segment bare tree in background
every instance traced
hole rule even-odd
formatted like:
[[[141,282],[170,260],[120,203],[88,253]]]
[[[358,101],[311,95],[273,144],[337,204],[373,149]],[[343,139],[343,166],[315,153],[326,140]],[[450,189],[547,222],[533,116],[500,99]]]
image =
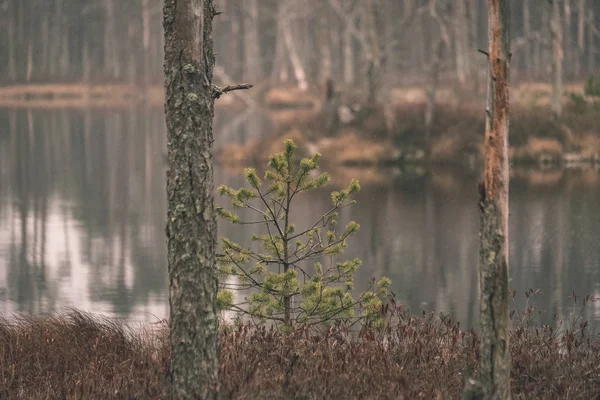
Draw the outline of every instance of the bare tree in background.
[[[561,102],[563,87],[563,60],[564,56],[563,43],[563,27],[561,23],[560,0],[551,0],[552,4],[552,15],[550,27],[552,39],[552,109],[555,115],[560,117],[562,113],[562,100]]]
[[[480,259],[479,263],[480,283],[480,316],[481,344],[478,377],[480,387],[483,391],[483,398],[503,400],[510,399],[510,373],[508,271],[509,250],[508,229],[509,203],[509,167],[508,163],[509,105],[510,21],[509,0],[489,0],[488,18],[489,62],[488,95],[485,142],[485,163],[484,180],[480,185]],[[464,393],[474,390],[473,386],[468,386]]]
[[[459,83],[463,86],[467,84],[471,74],[469,47],[469,27],[467,15],[467,5],[465,0],[453,0],[452,8],[453,18],[454,44],[455,43],[456,72]]]
[[[244,50],[244,79],[258,79],[263,77],[260,50],[260,44],[258,28],[259,23],[258,19],[259,15],[258,0],[246,0],[241,3],[244,16],[243,20],[244,26]]]
[[[380,103],[386,104],[388,88],[413,85],[429,79],[429,71],[421,66],[431,63],[433,48],[431,33],[436,34],[436,28],[426,16],[428,0],[219,0],[212,0],[225,15],[215,21],[213,38],[220,52],[221,73],[215,75],[216,80],[227,85],[224,75],[236,80],[244,78],[276,85],[294,80],[300,86],[321,86],[327,77],[333,78],[344,93],[349,89],[366,94],[370,84]],[[0,58],[0,84],[52,82],[125,83],[157,84],[162,81],[162,34],[160,23],[163,0],[0,0],[0,48],[7,49]],[[480,80],[474,69],[477,43],[484,40],[486,4],[484,0],[443,0],[444,10],[438,12],[448,23],[449,43],[446,47],[443,82],[451,76],[457,77],[461,86],[476,93]],[[558,0],[562,41],[564,79],[583,79],[598,73],[598,40],[600,36],[600,2],[587,0]],[[517,2],[513,32],[514,51],[518,56],[512,70],[530,79],[553,80],[548,70],[553,63],[551,23],[553,12],[550,0],[524,0]]]
[[[436,95],[439,80],[440,70],[442,66],[442,60],[444,49],[449,47],[450,43],[450,38],[448,24],[443,13],[438,13],[438,5],[444,6],[445,1],[437,0],[430,0],[429,5],[429,15],[439,28],[439,37],[436,44],[433,47],[431,63],[429,67],[430,74],[425,91],[425,110],[424,114],[425,130],[425,148],[429,149],[431,137],[431,132],[433,121],[435,115]]]

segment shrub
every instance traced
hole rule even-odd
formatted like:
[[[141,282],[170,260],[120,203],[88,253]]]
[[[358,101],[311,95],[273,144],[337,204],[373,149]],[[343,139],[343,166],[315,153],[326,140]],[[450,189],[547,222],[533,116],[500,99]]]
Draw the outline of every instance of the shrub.
[[[372,281],[371,288],[354,299],[353,293],[355,272],[362,265],[359,258],[339,262],[334,259],[342,254],[349,238],[358,231],[359,225],[352,220],[340,234],[334,230],[338,220],[340,210],[353,204],[352,196],[361,189],[358,181],[353,180],[347,188],[331,194],[332,206],[325,214],[318,216],[308,228],[298,231],[290,216],[297,196],[324,187],[331,179],[327,173],[316,174],[319,164],[320,154],[299,160],[295,155],[296,147],[292,140],[286,140],[284,152],[270,156],[264,184],[254,168],[247,168],[243,174],[249,187],[236,190],[223,185],[218,188],[219,193],[229,198],[234,209],[248,209],[257,216],[254,221],[243,221],[237,213],[221,208],[217,208],[219,216],[234,224],[251,224],[265,227],[267,234],[253,234],[251,240],[260,246],[260,253],[222,237],[222,253],[218,255],[221,278],[234,277],[238,280],[235,284],[225,283],[221,285],[218,298],[221,309],[228,310],[262,321],[268,320],[288,327],[295,323],[323,324],[338,321],[355,322],[359,319],[377,320],[383,300],[388,294],[389,280]],[[236,303],[231,290],[251,292],[243,302]]]
[[[571,102],[570,106],[571,106],[572,111],[576,114],[580,115],[585,113],[587,108],[587,103],[585,99],[585,97],[580,94],[576,93],[569,93]]]

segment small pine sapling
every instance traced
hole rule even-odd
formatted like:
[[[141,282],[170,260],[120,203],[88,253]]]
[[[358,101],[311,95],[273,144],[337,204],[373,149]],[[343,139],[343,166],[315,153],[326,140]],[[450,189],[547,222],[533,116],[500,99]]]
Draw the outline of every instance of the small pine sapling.
[[[229,310],[262,322],[270,321],[289,327],[296,323],[315,325],[343,321],[352,323],[362,320],[377,324],[383,322],[382,305],[389,292],[390,279],[371,280],[369,289],[354,298],[354,274],[361,264],[361,260],[357,258],[336,263],[335,257],[342,254],[350,237],[358,231],[360,225],[353,221],[349,222],[341,233],[335,231],[340,210],[355,203],[351,197],[361,189],[357,180],[352,180],[348,188],[331,193],[332,207],[305,229],[298,231],[290,219],[295,199],[303,193],[322,188],[331,180],[329,174],[316,172],[319,166],[319,154],[299,160],[295,156],[296,146],[292,140],[286,140],[284,152],[270,156],[264,184],[253,167],[245,169],[244,176],[249,187],[236,190],[222,184],[218,189],[219,194],[228,197],[234,209],[246,209],[257,215],[253,221],[243,221],[236,212],[218,207],[217,212],[223,218],[233,224],[263,226],[265,234],[252,234],[251,241],[259,244],[260,250],[256,251],[225,238],[221,239],[222,251],[218,256],[221,280],[225,282],[227,277],[235,277],[237,283],[221,283],[218,299],[220,310]],[[243,302],[236,303],[233,291],[243,291],[249,293]]]

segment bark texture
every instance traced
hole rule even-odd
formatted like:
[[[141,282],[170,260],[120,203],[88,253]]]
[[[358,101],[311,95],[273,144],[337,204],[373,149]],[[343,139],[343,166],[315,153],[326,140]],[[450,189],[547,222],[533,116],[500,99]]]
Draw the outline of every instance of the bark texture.
[[[165,0],[164,7],[166,118],[168,141],[168,170],[167,175],[168,219],[166,231],[168,247],[170,320],[170,338],[172,355],[171,376],[173,399],[216,399],[218,378],[218,347],[216,302],[217,286],[217,272],[215,262],[216,228],[213,191],[212,124],[214,112],[214,98],[213,79],[214,57],[211,34],[214,11],[212,0]]]
[[[484,182],[480,184],[480,307],[481,349],[478,370],[478,377],[487,399],[510,399],[509,317],[508,302],[508,225],[509,205],[508,201],[509,181],[508,158],[509,108],[510,19],[509,0],[489,0],[488,20],[489,52],[489,85],[485,143],[485,167]]]

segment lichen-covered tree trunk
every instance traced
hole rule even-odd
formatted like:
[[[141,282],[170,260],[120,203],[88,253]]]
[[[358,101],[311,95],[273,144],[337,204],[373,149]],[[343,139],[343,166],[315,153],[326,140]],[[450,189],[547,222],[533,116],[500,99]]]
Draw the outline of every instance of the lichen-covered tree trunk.
[[[168,141],[168,167],[167,178],[168,218],[166,231],[168,246],[171,363],[171,393],[173,399],[216,399],[218,378],[218,346],[216,301],[217,287],[217,272],[215,263],[216,225],[213,190],[212,123],[214,112],[213,72],[214,56],[211,34],[214,11],[212,0],[165,0],[164,10],[166,117]]]
[[[478,377],[486,398],[503,400],[510,399],[510,374],[508,284],[508,265],[509,253],[508,226],[509,204],[508,200],[509,184],[508,151],[509,114],[510,19],[509,0],[489,0],[488,22],[489,57],[489,86],[485,141],[485,166],[484,181],[480,185],[480,259],[479,263],[480,283],[480,311],[481,349],[478,370]]]

